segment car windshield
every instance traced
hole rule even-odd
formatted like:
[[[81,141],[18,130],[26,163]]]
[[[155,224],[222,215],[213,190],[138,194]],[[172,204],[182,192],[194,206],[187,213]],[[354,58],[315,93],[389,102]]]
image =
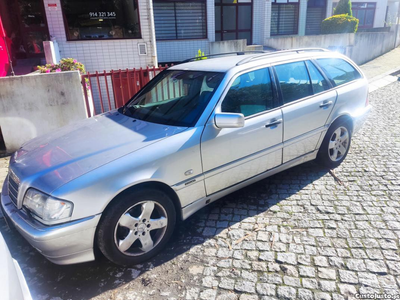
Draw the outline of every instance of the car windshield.
[[[166,70],[157,76],[124,107],[125,114],[134,118],[149,122],[175,126],[181,126],[190,127],[194,126],[200,116],[210,100],[214,92],[220,84],[225,73],[193,71],[186,71],[180,70],[172,71]]]

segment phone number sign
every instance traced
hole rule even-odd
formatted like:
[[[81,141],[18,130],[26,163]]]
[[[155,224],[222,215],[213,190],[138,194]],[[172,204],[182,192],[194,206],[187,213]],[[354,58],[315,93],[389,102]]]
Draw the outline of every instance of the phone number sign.
[[[89,12],[89,15],[90,19],[116,19],[116,12]]]

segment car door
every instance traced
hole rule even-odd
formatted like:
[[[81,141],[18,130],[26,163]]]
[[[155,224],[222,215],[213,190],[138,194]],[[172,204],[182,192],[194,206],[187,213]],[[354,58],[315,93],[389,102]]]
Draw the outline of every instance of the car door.
[[[201,141],[201,151],[207,196],[236,184],[281,164],[282,158],[282,113],[278,102],[276,90],[269,67],[256,70],[249,71],[236,75],[231,81],[221,98],[204,130]],[[214,119],[215,113],[225,113],[242,113],[245,118],[244,127],[219,129],[215,126]]]
[[[283,142],[283,163],[287,162],[315,150],[317,146],[322,133],[326,130],[325,125],[336,101],[337,95],[336,91],[331,89],[331,85],[329,81],[311,61],[298,61],[274,66],[277,79],[279,82],[280,92],[283,102],[282,110],[284,123]]]

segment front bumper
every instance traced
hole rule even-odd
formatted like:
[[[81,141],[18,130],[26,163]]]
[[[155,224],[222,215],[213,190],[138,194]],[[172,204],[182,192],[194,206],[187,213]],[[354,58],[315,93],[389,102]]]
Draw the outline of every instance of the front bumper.
[[[371,110],[371,106],[369,105],[358,111],[356,112],[358,113],[352,116],[353,120],[353,135],[359,131],[367,119]]]
[[[51,262],[62,265],[86,262],[91,261],[95,259],[94,252],[94,240],[96,228],[101,216],[100,214],[62,224],[51,226],[47,226],[42,224],[31,217],[27,213],[22,210],[18,210],[12,202],[8,194],[8,177],[7,177],[2,188],[1,199],[1,208],[6,218],[11,221],[14,226],[27,241]]]

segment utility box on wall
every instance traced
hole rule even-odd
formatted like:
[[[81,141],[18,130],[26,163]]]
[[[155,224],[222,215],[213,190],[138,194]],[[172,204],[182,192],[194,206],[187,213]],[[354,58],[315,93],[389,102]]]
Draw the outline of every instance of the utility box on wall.
[[[55,41],[44,41],[43,43],[46,61],[46,64],[58,64],[61,58],[60,57],[60,53],[58,45],[59,44]]]

